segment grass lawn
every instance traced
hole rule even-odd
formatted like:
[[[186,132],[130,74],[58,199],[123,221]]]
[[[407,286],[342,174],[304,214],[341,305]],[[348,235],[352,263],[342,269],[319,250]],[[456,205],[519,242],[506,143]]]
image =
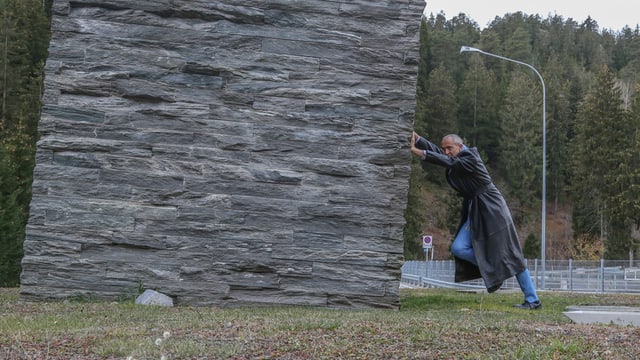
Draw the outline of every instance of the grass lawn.
[[[540,292],[543,309],[532,311],[513,309],[512,305],[522,301],[522,294],[514,292],[475,293],[438,289],[402,290],[401,310],[354,310],[285,306],[227,308],[189,307],[170,308],[134,305],[133,301],[117,302],[78,301],[47,303],[27,303],[18,301],[18,289],[0,289],[0,359],[329,359],[640,359],[640,327],[609,325],[576,325],[562,314],[567,305],[623,305],[640,306],[640,295]]]

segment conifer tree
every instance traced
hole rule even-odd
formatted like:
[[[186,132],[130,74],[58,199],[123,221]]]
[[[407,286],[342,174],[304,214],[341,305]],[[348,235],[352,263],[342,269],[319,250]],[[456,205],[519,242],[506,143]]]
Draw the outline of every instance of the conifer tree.
[[[456,91],[455,85],[449,72],[442,64],[432,71],[427,82],[427,86],[424,99],[421,106],[424,106],[424,113],[425,117],[424,122],[421,122],[417,128],[418,132],[428,136],[437,141],[444,135],[457,132],[456,116],[457,112]]]
[[[500,156],[500,167],[509,184],[509,194],[518,200],[517,205],[512,200],[511,210],[521,217],[523,208],[531,207],[537,201],[540,187],[542,155],[541,145],[541,91],[532,91],[532,78],[526,74],[518,72],[513,77],[506,94],[505,103],[500,114],[502,132],[500,149],[502,156]],[[533,85],[534,90],[539,86]]]
[[[546,84],[547,113],[546,117],[547,141],[547,199],[553,201],[553,213],[558,209],[559,202],[565,200],[566,185],[570,171],[568,164],[569,144],[569,137],[573,115],[570,107],[571,101],[570,97],[571,87],[568,77],[568,72],[571,68],[569,59],[560,60],[557,56],[553,56],[547,63],[543,71]]]
[[[623,130],[624,116],[620,91],[616,88],[614,76],[605,65],[596,76],[596,84],[580,107],[576,120],[576,136],[574,140],[572,154],[573,166],[574,232],[576,236],[589,235],[593,241],[601,241],[605,249],[611,249],[615,247],[610,237],[610,226],[613,220],[611,214],[615,205],[612,201],[613,197],[616,192],[613,182],[619,171],[619,164],[624,162],[626,148],[620,146],[619,140],[624,138]]]
[[[631,106],[625,113],[624,122],[621,126],[622,133],[617,142],[621,148],[620,161],[611,181],[612,200],[611,215],[618,227],[616,233],[619,237],[617,247],[611,251],[620,257],[629,251],[632,255],[640,244],[640,239],[633,239],[632,234],[637,233],[637,229],[640,224],[640,88],[638,88],[632,101]]]
[[[518,60],[526,62],[530,62],[531,54],[531,47],[530,45],[531,41],[529,33],[522,27],[517,27],[513,33],[509,37],[506,42],[505,47],[505,52],[507,57]],[[519,65],[510,65],[512,67]]]
[[[499,105],[502,100],[494,74],[486,69],[480,56],[473,53],[469,58],[470,68],[465,74],[464,80],[459,91],[459,110],[458,114],[460,134],[470,145],[475,146],[486,155],[487,162],[491,162],[498,152],[498,145],[501,133],[498,119]]]

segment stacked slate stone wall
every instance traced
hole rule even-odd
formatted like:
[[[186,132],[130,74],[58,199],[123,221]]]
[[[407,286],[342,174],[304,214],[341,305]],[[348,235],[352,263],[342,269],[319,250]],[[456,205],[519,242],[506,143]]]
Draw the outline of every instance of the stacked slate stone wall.
[[[353,1],[223,0],[54,0],[52,36],[48,58],[30,216],[24,247],[21,297],[26,300],[75,298],[122,299],[149,288],[173,297],[177,304],[210,305],[298,304],[334,307],[397,307],[410,156],[407,146],[414,114],[420,25],[424,0]]]

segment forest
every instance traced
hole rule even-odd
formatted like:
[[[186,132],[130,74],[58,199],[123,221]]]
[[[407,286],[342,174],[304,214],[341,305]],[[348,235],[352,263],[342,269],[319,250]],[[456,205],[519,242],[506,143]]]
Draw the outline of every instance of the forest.
[[[498,186],[507,198],[521,235],[526,258],[540,258],[541,188],[543,143],[546,147],[546,218],[551,226],[560,218],[565,227],[549,227],[546,233],[550,241],[546,258],[605,259],[624,259],[637,256],[640,209],[640,94],[638,90],[640,63],[640,29],[600,30],[595,19],[587,18],[581,23],[558,16],[544,18],[519,12],[498,17],[484,30],[462,13],[448,20],[443,14],[422,18],[415,131],[436,141],[447,133],[459,133],[469,145],[479,148]],[[29,212],[45,67],[49,43],[52,0],[0,0],[0,93],[0,287],[18,286],[21,269],[22,249]],[[404,253],[407,260],[423,258],[421,235],[427,232],[440,234],[438,255],[447,258],[448,245],[458,223],[459,200],[447,187],[441,170],[424,166],[414,159],[405,214]],[[545,83],[545,92],[535,73],[525,66],[476,53],[460,53],[461,46],[468,46],[529,64],[539,71]],[[545,108],[546,136],[543,136],[543,104]]]
[[[0,94],[1,98],[0,111],[0,287],[17,286],[21,270],[22,248],[28,216],[35,159],[35,146],[38,136],[37,126],[40,116],[40,100],[43,89],[43,70],[47,57],[50,34],[50,9],[52,0],[0,0]]]
[[[448,133],[459,133],[468,145],[479,149],[498,187],[505,195],[520,233],[526,258],[540,258],[543,180],[544,163],[545,222],[552,224],[566,222],[566,226],[547,227],[545,233],[551,245],[546,247],[546,259],[633,259],[640,243],[638,228],[640,212],[640,92],[638,87],[640,64],[640,29],[626,27],[618,31],[600,30],[596,20],[589,17],[580,23],[557,15],[544,18],[517,12],[498,17],[483,30],[463,13],[448,19],[442,13],[424,18],[421,29],[420,59],[415,124],[416,132],[436,141]],[[459,221],[459,201],[445,185],[442,172],[414,161],[410,184],[409,203],[405,215],[405,259],[423,258],[421,236],[428,232],[441,234],[443,248],[438,252],[445,255]],[[462,46],[469,46],[485,52],[461,52]]]

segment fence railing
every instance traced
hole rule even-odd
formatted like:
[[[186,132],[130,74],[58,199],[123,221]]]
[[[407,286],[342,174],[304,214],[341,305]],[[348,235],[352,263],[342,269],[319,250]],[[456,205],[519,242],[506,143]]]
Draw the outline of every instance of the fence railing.
[[[597,260],[593,261],[573,260],[547,260],[545,264],[544,279],[545,288],[541,288],[542,271],[541,261],[537,259],[528,259],[527,264],[533,280],[539,290],[569,291],[582,292],[597,292],[640,293],[640,260]],[[453,260],[430,260],[428,261],[408,261],[403,264],[401,284],[414,287],[444,287],[464,289],[485,289],[482,279],[461,283],[454,283],[454,276],[455,266]],[[503,283],[502,289],[519,288],[516,278],[512,277]]]

